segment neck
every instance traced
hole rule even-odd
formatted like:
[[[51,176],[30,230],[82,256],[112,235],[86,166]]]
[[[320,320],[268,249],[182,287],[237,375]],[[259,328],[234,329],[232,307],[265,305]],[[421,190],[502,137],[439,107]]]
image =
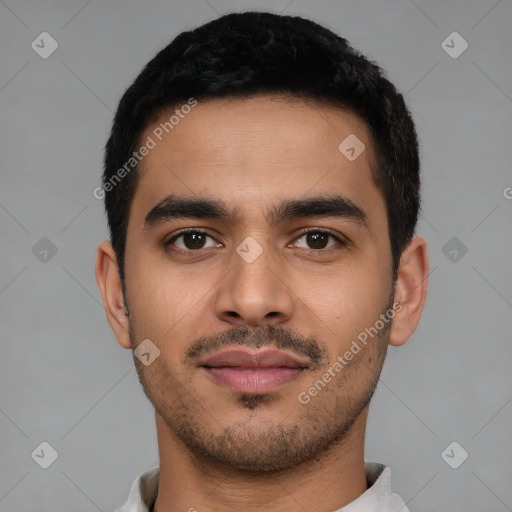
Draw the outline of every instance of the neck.
[[[252,512],[268,511],[281,512],[293,510],[307,510],[311,512],[322,512],[339,509],[359,497],[367,488],[364,461],[364,435],[368,409],[367,407],[355,421],[343,441],[332,447],[315,460],[280,474],[269,476],[238,474],[200,463],[174,435],[157,412],[156,421],[160,459],[160,479],[158,496],[155,505],[154,512],[196,511],[201,512],[233,512],[241,510]]]

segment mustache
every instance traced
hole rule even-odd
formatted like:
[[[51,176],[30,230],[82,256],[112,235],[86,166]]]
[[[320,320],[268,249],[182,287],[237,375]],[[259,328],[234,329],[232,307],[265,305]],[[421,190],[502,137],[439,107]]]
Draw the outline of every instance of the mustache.
[[[312,367],[320,367],[327,366],[329,362],[326,349],[313,337],[305,337],[297,333],[277,326],[268,325],[253,329],[243,326],[237,326],[216,334],[199,338],[186,349],[183,362],[188,365],[194,365],[198,358],[211,354],[226,346],[241,345],[254,348],[271,347],[281,350],[288,350],[302,356],[306,356],[310,361]]]

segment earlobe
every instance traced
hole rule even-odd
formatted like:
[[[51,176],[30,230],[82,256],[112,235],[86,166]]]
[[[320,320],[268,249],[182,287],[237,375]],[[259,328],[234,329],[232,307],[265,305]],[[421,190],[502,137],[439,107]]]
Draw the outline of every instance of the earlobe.
[[[117,260],[112,244],[108,241],[103,241],[98,248],[95,269],[96,280],[102,297],[107,319],[116,337],[119,344],[124,348],[131,348],[128,326],[129,322],[127,313],[128,311],[125,305]]]
[[[411,241],[401,256],[397,279],[395,285],[395,292],[394,303],[401,303],[401,308],[394,317],[391,329],[389,341],[390,345],[399,346],[405,344],[417,328],[426,300],[429,270],[426,241],[421,236],[415,236]]]

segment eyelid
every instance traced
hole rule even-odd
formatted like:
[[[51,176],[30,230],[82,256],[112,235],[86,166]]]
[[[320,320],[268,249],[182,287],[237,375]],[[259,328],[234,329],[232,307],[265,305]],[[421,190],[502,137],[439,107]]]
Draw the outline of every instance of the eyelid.
[[[319,233],[332,236],[340,246],[345,247],[349,245],[349,241],[347,238],[332,230],[327,228],[312,227],[308,227],[302,229],[299,233],[294,239],[293,243],[297,242],[296,241],[309,233]],[[317,249],[301,248],[304,250],[316,254],[326,254],[332,252],[333,250],[337,250],[337,248],[333,246],[323,249]]]
[[[348,244],[349,240],[344,236],[337,232],[333,230],[328,228],[312,227],[308,227],[306,228],[302,228],[296,238],[298,238],[310,232],[317,232],[331,235],[342,243]]]
[[[208,235],[209,237],[207,230],[203,228],[197,227],[193,227],[195,228],[184,228],[173,234],[166,243],[166,244],[173,240],[179,236],[188,233],[193,232],[197,232]]]
[[[164,243],[165,246],[169,245],[178,238],[183,235],[189,233],[199,233],[209,237],[213,239],[218,243],[212,235],[207,230],[203,228],[198,227],[196,228],[186,228],[182,229],[175,233],[166,241]],[[199,250],[195,251],[187,251],[190,252],[199,252]],[[176,249],[181,250],[180,247]]]

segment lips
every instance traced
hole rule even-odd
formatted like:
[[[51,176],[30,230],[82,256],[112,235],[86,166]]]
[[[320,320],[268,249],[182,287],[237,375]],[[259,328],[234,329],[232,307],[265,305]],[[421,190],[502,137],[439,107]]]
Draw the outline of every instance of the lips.
[[[284,367],[291,368],[305,368],[309,366],[307,361],[285,352],[271,349],[264,350],[252,351],[242,348],[235,348],[218,352],[212,356],[208,357],[205,361],[200,364],[201,366],[218,367],[258,368]]]
[[[253,351],[246,348],[237,348],[218,352],[202,361],[199,365],[207,371],[209,376],[218,384],[229,387],[232,391],[247,393],[267,393],[275,390],[279,387],[296,379],[309,367],[308,361],[297,356],[285,352],[272,349]]]

